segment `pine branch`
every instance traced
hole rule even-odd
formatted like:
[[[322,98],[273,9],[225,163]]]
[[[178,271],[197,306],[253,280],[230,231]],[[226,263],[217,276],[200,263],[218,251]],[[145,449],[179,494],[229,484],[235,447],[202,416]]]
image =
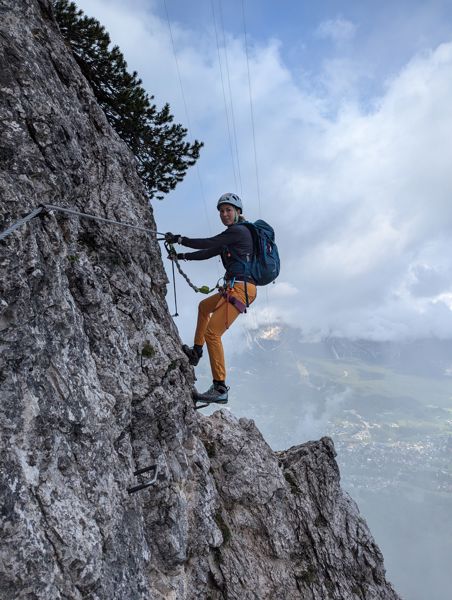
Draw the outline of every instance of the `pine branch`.
[[[92,89],[109,122],[132,151],[137,161],[137,171],[150,198],[161,198],[183,180],[188,168],[195,164],[199,156],[203,143],[196,140],[191,144],[185,140],[188,131],[179,124],[174,124],[169,105],[165,104],[160,111],[152,101],[154,97],[147,94],[136,72],[128,73],[127,64],[118,46],[114,46],[110,49],[111,42],[109,34],[96,19],[87,17],[70,0],[54,0],[53,4],[56,18],[61,32]]]

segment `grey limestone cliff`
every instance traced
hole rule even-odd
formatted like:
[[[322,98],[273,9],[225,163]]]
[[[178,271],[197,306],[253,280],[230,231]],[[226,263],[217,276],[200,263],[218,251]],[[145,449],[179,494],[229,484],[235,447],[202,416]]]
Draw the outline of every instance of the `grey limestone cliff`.
[[[180,341],[165,301],[167,282],[158,245],[148,234],[52,212],[35,218],[0,243],[0,461],[0,596],[2,600],[29,600],[275,599],[395,600],[399,598],[385,579],[382,557],[354,502],[341,491],[332,442],[327,437],[277,454],[270,449],[251,420],[236,420],[226,409],[208,418],[194,412],[190,397],[194,374],[180,348]],[[157,229],[135,168],[134,158],[109,125],[59,33],[48,0],[0,0],[0,108],[0,231],[40,204],[52,204]],[[134,470],[153,464],[159,465],[156,485],[129,495],[126,489],[138,482]]]

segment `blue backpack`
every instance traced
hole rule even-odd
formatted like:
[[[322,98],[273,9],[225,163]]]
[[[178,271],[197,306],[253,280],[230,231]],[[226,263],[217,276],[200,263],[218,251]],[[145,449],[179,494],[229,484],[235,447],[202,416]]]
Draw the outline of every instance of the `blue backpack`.
[[[252,234],[253,240],[254,251],[250,261],[246,262],[241,261],[245,270],[245,274],[251,276],[257,286],[263,286],[272,282],[278,277],[280,270],[280,262],[278,250],[275,240],[275,236],[273,228],[263,220],[260,219],[255,222],[244,222],[243,225],[247,227]]]

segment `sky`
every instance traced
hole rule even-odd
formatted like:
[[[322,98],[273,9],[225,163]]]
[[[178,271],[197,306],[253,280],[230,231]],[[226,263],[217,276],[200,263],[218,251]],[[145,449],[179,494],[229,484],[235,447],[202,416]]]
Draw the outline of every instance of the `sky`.
[[[178,187],[161,201],[152,202],[158,229],[193,237],[208,237],[222,231],[215,202],[224,191],[241,195],[248,220],[265,219],[274,227],[283,266],[277,282],[260,290],[258,299],[227,343],[236,344],[241,330],[281,322],[301,329],[308,338],[330,335],[377,340],[402,340],[429,337],[452,338],[452,3],[448,0],[338,1],[309,2],[256,0],[198,0],[188,3],[178,0],[78,0],[77,5],[104,25],[159,107],[168,101],[176,120],[189,129],[188,138],[204,141],[200,160]],[[183,340],[190,344],[199,298],[179,276],[177,283],[179,329]],[[213,259],[200,263],[183,262],[183,268],[197,285],[213,285],[222,274],[220,262]],[[173,310],[172,286],[168,288],[168,303]]]

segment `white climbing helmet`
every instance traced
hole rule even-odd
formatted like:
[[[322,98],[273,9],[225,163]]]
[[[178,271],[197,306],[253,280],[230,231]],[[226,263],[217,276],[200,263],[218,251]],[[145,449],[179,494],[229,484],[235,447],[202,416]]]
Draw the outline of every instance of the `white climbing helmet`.
[[[217,203],[217,209],[219,210],[221,205],[224,204],[229,204],[235,207],[240,210],[240,214],[241,212],[242,214],[243,210],[242,202],[239,196],[233,193],[224,193],[219,199]]]

